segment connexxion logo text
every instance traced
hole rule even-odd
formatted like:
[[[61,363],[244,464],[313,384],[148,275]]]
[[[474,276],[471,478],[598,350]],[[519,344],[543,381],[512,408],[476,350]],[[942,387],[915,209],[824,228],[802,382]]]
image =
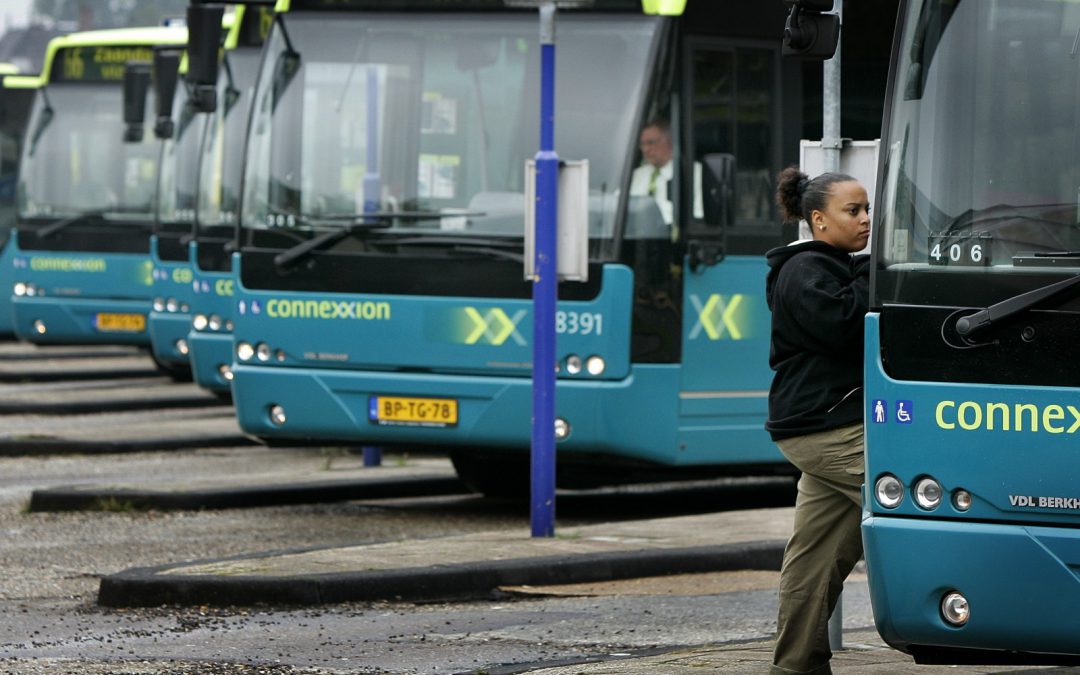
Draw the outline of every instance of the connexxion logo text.
[[[325,319],[370,320],[389,320],[391,316],[391,308],[389,302],[357,301],[304,300],[279,299],[266,300],[266,315],[271,318]],[[254,303],[251,310],[256,313]]]
[[[1027,403],[981,402],[945,400],[938,403],[935,410],[935,422],[940,429],[950,430],[1025,431],[1058,434],[1062,433],[1073,434],[1080,430],[1080,409],[1072,405],[1063,405],[1052,404],[1043,406]]]

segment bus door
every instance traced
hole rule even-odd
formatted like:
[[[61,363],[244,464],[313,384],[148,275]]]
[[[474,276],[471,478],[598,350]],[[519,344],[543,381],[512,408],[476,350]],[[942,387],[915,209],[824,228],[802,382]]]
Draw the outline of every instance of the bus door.
[[[766,251],[781,244],[779,219],[773,206],[774,178],[780,167],[780,66],[778,45],[692,37],[685,45],[683,68],[685,151],[681,164],[683,208],[678,221],[685,224],[678,235],[683,259],[680,412],[679,444],[681,461],[691,463],[722,446],[731,454],[727,461],[755,463],[781,458],[764,430],[771,372],[768,368],[770,316],[765,299]]]

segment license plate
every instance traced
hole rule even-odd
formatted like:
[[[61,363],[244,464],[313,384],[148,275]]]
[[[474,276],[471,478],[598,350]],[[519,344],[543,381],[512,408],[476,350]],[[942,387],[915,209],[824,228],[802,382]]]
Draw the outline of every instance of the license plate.
[[[95,326],[98,331],[105,332],[141,332],[145,330],[146,326],[146,320],[145,315],[137,313],[98,313],[95,319]]]
[[[458,423],[458,403],[456,399],[373,396],[369,400],[369,420],[382,425],[397,425],[442,427],[453,426]]]

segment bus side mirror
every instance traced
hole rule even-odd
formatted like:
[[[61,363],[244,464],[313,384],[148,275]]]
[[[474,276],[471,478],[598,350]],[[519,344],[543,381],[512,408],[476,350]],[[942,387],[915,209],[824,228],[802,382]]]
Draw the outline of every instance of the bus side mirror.
[[[736,166],[734,155],[729,153],[713,153],[703,156],[704,172],[702,177],[703,185],[705,222],[711,226],[726,228],[733,226],[735,222],[735,211],[734,207]]]
[[[146,98],[150,83],[150,65],[142,62],[130,62],[125,65],[123,84],[123,118],[126,126],[123,139],[125,143],[140,143],[143,139],[143,126],[145,118]]]
[[[214,112],[216,108],[216,89],[218,73],[218,62],[222,31],[223,5],[189,5],[187,12],[188,38],[187,52],[188,56],[188,67],[187,78],[191,86],[191,99],[194,109],[199,112]]]
[[[833,0],[784,0],[791,9],[786,21],[783,36],[783,55],[814,60],[827,60],[834,56],[839,39],[840,27],[840,18],[835,14],[825,14],[833,8]]]
[[[154,52],[153,71],[153,79],[157,117],[154,129],[155,136],[160,139],[167,139],[172,137],[174,132],[174,124],[171,117],[173,104],[178,81],[181,56],[180,50],[172,49],[161,49]]]

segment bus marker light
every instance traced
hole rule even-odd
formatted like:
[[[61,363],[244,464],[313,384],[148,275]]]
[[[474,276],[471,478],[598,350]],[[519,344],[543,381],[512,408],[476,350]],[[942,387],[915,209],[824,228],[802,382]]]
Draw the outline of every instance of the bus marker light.
[[[278,362],[284,362],[286,358],[286,355],[284,351],[280,349],[275,351],[275,357]]]
[[[189,354],[189,348],[188,344],[186,340],[182,338],[176,340],[174,344],[176,351],[180,354],[185,356]]]
[[[570,355],[566,361],[566,372],[571,375],[576,375],[580,373],[582,369],[582,362],[580,357],[576,355]]]
[[[601,375],[606,368],[606,364],[603,358],[599,356],[590,356],[586,362],[586,367],[587,371],[590,375],[597,376]]]
[[[931,477],[923,477],[916,482],[914,489],[915,500],[918,506],[926,510],[934,510],[940,505],[943,492],[940,483]]]
[[[253,357],[255,352],[254,348],[250,343],[244,342],[238,342],[236,348],[237,358],[241,361],[248,361]]]
[[[255,348],[255,353],[259,361],[267,362],[271,356],[271,349],[269,345],[265,343],[258,343]]]
[[[555,422],[554,431],[556,440],[564,440],[570,435],[571,427],[568,421],[562,418],[556,418]]]
[[[218,366],[218,371],[221,376],[226,382],[230,382],[233,380],[234,376],[230,366],[226,364],[222,364]]]
[[[968,511],[972,505],[972,496],[967,490],[959,489],[953,493],[952,501],[955,508],[959,511]]]
[[[275,404],[270,406],[269,411],[270,421],[277,426],[283,426],[286,421],[286,415],[283,407],[279,405]]]
[[[941,604],[941,611],[944,618],[948,623],[954,626],[962,626],[967,623],[970,615],[969,605],[967,600],[961,593],[954,591],[949,591],[943,598]]]
[[[895,508],[902,502],[904,490],[901,481],[891,474],[884,474],[875,482],[875,494],[879,503],[886,508]]]
[[[232,332],[234,328],[234,323],[230,320],[226,320],[224,325],[224,329],[229,332]]]
[[[195,314],[192,321],[193,328],[197,331],[202,331],[206,329],[208,325],[208,320],[206,316],[201,314]]]

